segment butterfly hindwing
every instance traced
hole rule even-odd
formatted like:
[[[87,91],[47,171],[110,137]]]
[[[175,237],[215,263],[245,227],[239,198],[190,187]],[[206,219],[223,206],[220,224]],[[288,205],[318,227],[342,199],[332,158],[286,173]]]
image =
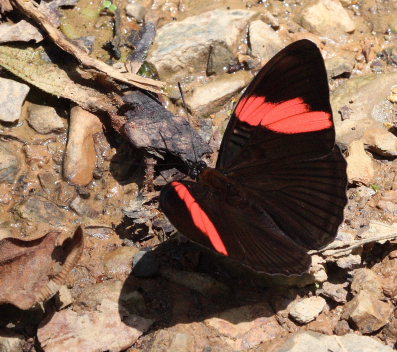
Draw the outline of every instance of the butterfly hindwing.
[[[217,251],[254,269],[259,272],[265,272],[271,274],[282,274],[287,275],[300,274],[306,271],[310,263],[310,257],[306,254],[305,249],[292,241],[285,235],[267,214],[249,206],[249,202],[240,202],[239,206],[228,200],[222,199],[222,196],[211,191],[209,187],[196,182],[178,181],[167,185],[161,192],[160,203],[161,208],[176,228],[192,240],[209,248],[213,247]]]

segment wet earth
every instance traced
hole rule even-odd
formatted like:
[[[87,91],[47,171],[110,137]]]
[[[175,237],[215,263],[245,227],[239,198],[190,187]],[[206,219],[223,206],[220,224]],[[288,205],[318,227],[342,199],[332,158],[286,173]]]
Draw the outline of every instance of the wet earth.
[[[348,186],[345,216],[334,242],[319,251],[312,251],[312,266],[306,275],[289,277],[260,275],[188,241],[176,232],[157,206],[161,186],[180,175],[172,166],[176,158],[165,158],[149,148],[137,149],[126,134],[117,132],[106,114],[89,112],[67,99],[46,93],[43,86],[32,84],[28,74],[19,74],[9,69],[0,47],[0,91],[0,180],[0,351],[130,351],[172,352],[251,351],[393,351],[397,346],[397,184],[397,1],[377,0],[258,1],[244,0],[192,1],[188,0],[94,1],[59,1],[52,7],[51,18],[65,35],[92,56],[116,67],[130,57],[141,65],[140,74],[155,76],[167,84],[160,101],[175,115],[186,117],[176,83],[181,82],[196,135],[188,134],[185,144],[206,152],[206,163],[214,165],[224,131],[234,103],[255,74],[274,54],[293,41],[306,38],[316,43],[322,51],[328,74],[337,141],[347,161]],[[143,33],[153,33],[153,44],[148,50],[142,49]],[[47,42],[44,56],[47,61],[54,56]],[[9,24],[17,21],[18,13],[3,19]],[[10,41],[1,47],[18,47]],[[37,49],[40,45],[29,42],[29,46]]]

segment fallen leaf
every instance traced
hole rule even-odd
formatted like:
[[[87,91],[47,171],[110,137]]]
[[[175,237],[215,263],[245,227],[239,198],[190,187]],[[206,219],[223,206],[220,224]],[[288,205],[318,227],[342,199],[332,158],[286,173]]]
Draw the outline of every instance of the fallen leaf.
[[[6,238],[0,241],[0,304],[5,303],[9,303],[14,305],[21,309],[29,309],[37,303],[43,302],[53,296],[64,282],[68,273],[80,258],[83,248],[83,236],[81,228],[79,227],[72,238],[66,239],[61,246],[56,245],[60,235],[60,232],[51,232],[40,238],[30,241],[25,241],[14,238]],[[55,265],[57,261],[63,263],[62,268],[57,270],[60,265]]]

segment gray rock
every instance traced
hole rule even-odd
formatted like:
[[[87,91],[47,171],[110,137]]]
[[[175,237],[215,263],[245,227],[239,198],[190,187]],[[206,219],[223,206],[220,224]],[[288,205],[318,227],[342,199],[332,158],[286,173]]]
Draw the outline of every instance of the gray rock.
[[[139,3],[135,2],[136,3],[131,3],[126,6],[126,12],[128,16],[135,18],[136,21],[139,22],[143,22],[145,15],[147,11],[146,8]]]
[[[380,342],[370,337],[353,334],[349,334],[342,336],[330,336],[314,332],[303,331],[297,333],[291,337],[280,347],[274,349],[274,352],[306,352],[310,351],[323,352],[375,352],[393,352],[392,348],[384,345]]]
[[[340,35],[344,33],[352,33],[355,29],[355,25],[348,13],[342,6],[338,0],[319,0],[310,4],[302,11],[300,21],[301,25],[309,31],[315,34],[326,36],[335,39],[339,38]]]
[[[21,352],[23,351],[24,341],[24,336],[14,333],[7,331],[0,330],[0,351],[3,352]]]
[[[212,46],[210,50],[206,72],[207,76],[214,74],[220,74],[226,72],[228,67],[236,63],[236,60],[233,54],[227,46],[222,44],[217,44]]]
[[[205,85],[198,86],[192,93],[186,97],[186,102],[190,110],[202,116],[205,116],[217,111],[232,97],[244,88],[252,79],[252,75],[247,71],[240,71],[233,74],[225,74]]]
[[[380,300],[372,293],[368,291],[362,290],[350,301],[345,305],[343,315],[342,314],[343,319],[351,319],[355,324],[360,332],[366,334],[374,332],[378,330],[387,324],[393,311],[393,305],[389,302],[384,302]]]
[[[24,84],[8,79],[2,78],[0,77],[0,121],[10,123],[15,123],[20,117],[21,113],[22,105],[30,89],[28,85]]]
[[[168,81],[171,77],[175,81],[180,77],[206,70],[210,47],[222,46],[228,48],[231,53],[235,53],[242,34],[251,19],[258,15],[256,12],[243,10],[214,10],[195,16],[189,17],[181,21],[169,23],[160,28],[157,33],[154,44],[148,56],[147,60],[155,66],[161,78]]]
[[[266,60],[268,60],[284,47],[283,43],[277,32],[272,29],[271,27],[260,20],[250,22],[249,29],[249,39],[251,48],[251,52],[253,56]]]
[[[97,218],[100,212],[99,212],[91,206],[91,202],[90,200],[82,199],[82,198],[77,196],[77,197],[73,199],[70,204],[70,208],[74,210],[78,215],[82,216],[86,216],[93,219]]]
[[[321,290],[317,290],[320,291],[318,292],[338,303],[346,303],[347,301],[347,290],[344,288],[348,285],[347,283],[339,284],[333,284],[329,282],[324,282]]]
[[[57,226],[61,225],[64,221],[65,217],[65,212],[59,208],[53,203],[35,196],[29,198],[19,205],[17,206],[16,210],[20,217],[26,220],[34,222],[41,222],[46,223],[53,226]]]
[[[53,107],[31,104],[28,110],[28,123],[33,129],[39,133],[43,134],[47,134],[53,132],[59,132],[65,129],[64,124],[62,118],[58,115]]]
[[[4,142],[0,142],[0,183],[13,183],[15,180],[21,168],[21,164],[20,157],[12,150],[8,144]]]
[[[77,194],[75,188],[67,183],[60,179],[58,175],[52,172],[42,172],[38,174],[39,181],[42,188],[45,193],[45,197],[60,206],[63,207],[69,206]]]
[[[313,320],[321,313],[325,306],[326,302],[324,298],[316,296],[313,296],[291,303],[289,307],[288,306],[289,313],[294,320],[299,323],[304,324],[308,323]]]
[[[325,64],[327,72],[329,78],[333,78],[344,74],[351,74],[352,71],[355,63],[354,57],[340,56],[336,56],[328,59],[325,59]]]
[[[391,109],[391,114],[384,114],[384,104],[390,94],[392,87],[397,83],[397,73],[391,73],[387,74],[374,74],[352,78],[347,80],[334,91],[331,96],[331,100],[336,130],[336,136],[337,142],[348,146],[353,140],[360,139],[364,134],[367,129],[375,126],[382,127],[383,122],[389,122],[393,124],[396,119],[396,116]],[[348,117],[342,120],[340,113],[343,109],[348,110]],[[390,105],[390,101],[387,105]]]
[[[351,286],[352,294],[356,294],[363,290],[371,293],[375,297],[379,299],[383,297],[383,292],[381,283],[379,278],[375,272],[370,269],[366,268],[361,268],[354,271],[354,274]]]

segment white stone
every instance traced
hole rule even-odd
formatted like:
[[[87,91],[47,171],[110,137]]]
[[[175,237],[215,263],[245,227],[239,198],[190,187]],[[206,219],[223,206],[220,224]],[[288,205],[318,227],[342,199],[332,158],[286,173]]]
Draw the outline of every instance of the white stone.
[[[268,60],[284,47],[283,43],[277,32],[272,29],[271,27],[260,20],[256,20],[251,23],[249,27],[249,36],[252,54],[254,56],[263,59]]]
[[[289,307],[289,313],[294,320],[300,323],[304,324],[308,323],[313,320],[321,313],[324,308],[326,304],[325,298],[314,296],[313,297],[305,298],[299,301],[293,302]]]
[[[246,71],[240,71],[233,74],[226,74],[205,85],[199,86],[195,88],[191,95],[187,96],[186,102],[190,109],[196,113],[204,115],[214,112],[221,107],[234,95],[245,87],[252,79],[252,75]]]
[[[350,17],[346,9],[343,8],[339,0],[319,0],[313,4],[309,5],[302,11],[301,18],[301,25],[312,33],[334,38],[338,37],[341,33],[352,33],[355,29],[355,25],[353,21]]]
[[[11,123],[15,123],[20,117],[21,113],[22,105],[30,89],[28,85],[24,84],[9,79],[1,78],[0,76],[0,121]]]
[[[140,4],[136,2],[137,3],[131,3],[126,6],[126,12],[128,16],[135,18],[137,22],[143,22],[145,15],[147,11],[145,7],[144,7]]]
[[[53,107],[47,106],[43,106],[34,104],[30,104],[29,108],[28,119],[28,123],[33,129],[39,133],[44,134],[61,131],[64,129],[64,124],[62,118],[58,115]]]

